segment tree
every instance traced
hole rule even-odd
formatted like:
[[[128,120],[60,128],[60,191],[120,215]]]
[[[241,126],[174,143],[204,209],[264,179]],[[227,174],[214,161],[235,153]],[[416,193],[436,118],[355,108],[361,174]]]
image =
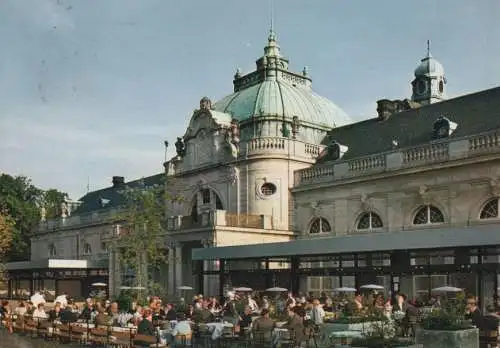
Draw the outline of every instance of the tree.
[[[121,192],[125,198],[125,203],[117,219],[122,224],[117,237],[114,241],[116,249],[119,253],[123,267],[132,270],[135,275],[132,286],[151,290],[158,287],[154,280],[153,274],[166,260],[165,250],[163,244],[163,233],[165,229],[165,200],[169,198],[165,190],[163,185],[149,188],[140,185],[137,187],[127,187]]]
[[[61,216],[61,207],[62,203],[66,201],[69,198],[67,193],[61,192],[55,189],[49,189],[43,193],[43,204],[46,210],[46,219],[53,219]]]
[[[30,251],[30,236],[33,230],[37,227],[40,220],[40,210],[43,205],[47,205],[51,207],[55,207],[60,204],[59,200],[61,196],[67,197],[67,194],[52,190],[45,191],[33,185],[30,179],[24,176],[12,176],[4,173],[0,175],[0,210],[4,211],[13,219],[14,223],[12,231],[12,246],[7,255],[8,261],[20,261],[29,259]]]
[[[4,274],[5,269],[4,266],[5,257],[9,251],[12,245],[12,238],[14,225],[14,221],[6,212],[0,211],[0,283],[6,282],[6,278]]]
[[[0,212],[0,261],[4,261],[4,258],[9,251],[12,245],[12,240],[14,224],[14,220],[5,212]]]

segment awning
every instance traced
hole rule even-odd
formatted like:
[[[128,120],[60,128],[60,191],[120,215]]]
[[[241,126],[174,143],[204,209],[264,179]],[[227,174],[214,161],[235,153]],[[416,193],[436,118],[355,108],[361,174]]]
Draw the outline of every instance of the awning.
[[[270,257],[287,257],[301,255],[317,255],[353,253],[400,250],[428,249],[466,247],[478,247],[492,245],[500,245],[500,224],[489,224],[456,228],[430,228],[416,229],[397,232],[355,234],[333,237],[315,237],[285,242],[208,248],[194,249],[192,253],[192,260],[233,259],[259,258]]]
[[[102,265],[97,265],[95,262],[87,260],[80,260],[58,259],[42,259],[44,260],[30,261],[26,261],[7,263],[6,268],[7,271],[20,270],[45,269],[80,269],[99,268],[103,268]]]

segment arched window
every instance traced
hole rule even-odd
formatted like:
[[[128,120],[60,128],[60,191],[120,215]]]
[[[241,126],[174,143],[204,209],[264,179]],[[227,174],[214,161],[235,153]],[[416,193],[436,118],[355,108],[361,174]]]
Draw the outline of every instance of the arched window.
[[[312,223],[310,227],[309,232],[310,234],[325,233],[331,232],[331,227],[329,223],[326,219],[322,218],[316,218]]]
[[[369,230],[373,229],[382,228],[383,227],[383,223],[381,217],[377,214],[373,212],[366,212],[362,214],[361,215],[358,221],[357,228],[359,230]]]
[[[88,243],[84,243],[83,248],[83,253],[84,255],[88,255],[92,254],[92,249],[90,244]]]
[[[193,201],[191,207],[191,213],[190,215],[195,222],[198,218],[198,194],[201,198],[201,204],[206,205],[210,205],[211,209],[220,210],[224,210],[222,202],[220,198],[214,190],[208,189],[202,189],[194,196]]]
[[[485,204],[481,210],[480,215],[480,219],[494,219],[499,217],[498,213],[499,211],[499,198],[495,198],[490,200]]]
[[[55,257],[57,253],[55,245],[53,243],[49,245],[48,251],[49,257]]]
[[[415,215],[413,221],[413,225],[418,225],[433,224],[444,223],[444,216],[440,209],[432,205],[425,205],[420,208]]]

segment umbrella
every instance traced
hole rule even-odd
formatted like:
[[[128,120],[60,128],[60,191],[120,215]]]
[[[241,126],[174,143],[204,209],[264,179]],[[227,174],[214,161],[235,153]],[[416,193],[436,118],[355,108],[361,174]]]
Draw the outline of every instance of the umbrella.
[[[288,289],[279,287],[274,287],[266,289],[267,292],[284,292],[288,291]]]
[[[189,286],[180,286],[176,289],[181,290],[193,290],[193,288]]]
[[[354,288],[346,287],[339,287],[341,288],[336,288],[332,290],[335,292],[354,292],[358,291]]]
[[[233,291],[240,292],[252,292],[253,290],[252,288],[246,287],[238,287],[233,289],[235,290]]]
[[[95,282],[97,283],[92,283],[91,286],[98,287],[107,287],[107,284],[105,283],[99,282]]]
[[[455,287],[448,286],[445,286],[441,287],[435,288],[430,291],[434,292],[453,293],[462,292],[463,290],[463,289]]]
[[[382,286],[373,284],[366,284],[368,285],[364,285],[360,287],[360,289],[364,289],[377,290],[384,290],[386,289]]]

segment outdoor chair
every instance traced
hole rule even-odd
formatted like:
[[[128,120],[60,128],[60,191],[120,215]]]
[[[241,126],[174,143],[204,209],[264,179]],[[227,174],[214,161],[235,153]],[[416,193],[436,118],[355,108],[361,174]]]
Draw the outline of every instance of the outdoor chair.
[[[146,335],[140,334],[136,334],[134,337],[134,343],[133,347],[136,348],[142,348],[146,347],[157,348],[165,348],[168,346],[167,345],[159,343],[158,340],[159,339],[155,336]]]
[[[479,334],[479,338],[480,348],[494,348],[498,347],[498,340],[499,336],[498,334],[498,330],[487,331],[485,330],[481,330]]]
[[[221,335],[219,339],[220,346],[223,348],[228,348],[235,344],[239,338],[235,333],[234,328],[235,327],[229,328],[231,327],[223,327]]]
[[[211,348],[212,346],[212,334],[206,324],[200,324],[195,327],[193,331],[194,340],[195,341],[191,344],[197,348]]]
[[[308,347],[311,347],[311,340],[314,347],[314,348],[318,348],[318,342],[320,339],[320,335],[321,329],[319,325],[311,324],[306,328],[306,334],[307,332],[306,339],[307,343],[306,341]]]
[[[89,341],[94,344],[99,345],[105,345],[109,343],[109,333],[107,328],[92,328],[90,331],[90,337]]]
[[[274,345],[273,344],[272,332],[265,332],[257,331],[253,333],[253,337],[251,341],[251,346],[254,348],[270,348]]]
[[[61,343],[65,343],[69,342],[71,337],[70,330],[70,325],[68,324],[56,324],[54,327],[54,332],[53,334],[55,339],[58,339]]]
[[[109,346],[114,347],[124,348],[128,348],[133,346],[133,338],[132,331],[131,329],[126,331],[117,331],[112,328],[110,334]]]
[[[31,336],[36,336],[38,331],[38,326],[36,322],[33,318],[29,317],[26,317],[24,323],[24,329],[25,333]]]
[[[71,325],[70,328],[70,341],[74,342],[83,343],[87,341],[88,340],[88,336],[89,330],[85,325],[85,327],[78,325]]]

